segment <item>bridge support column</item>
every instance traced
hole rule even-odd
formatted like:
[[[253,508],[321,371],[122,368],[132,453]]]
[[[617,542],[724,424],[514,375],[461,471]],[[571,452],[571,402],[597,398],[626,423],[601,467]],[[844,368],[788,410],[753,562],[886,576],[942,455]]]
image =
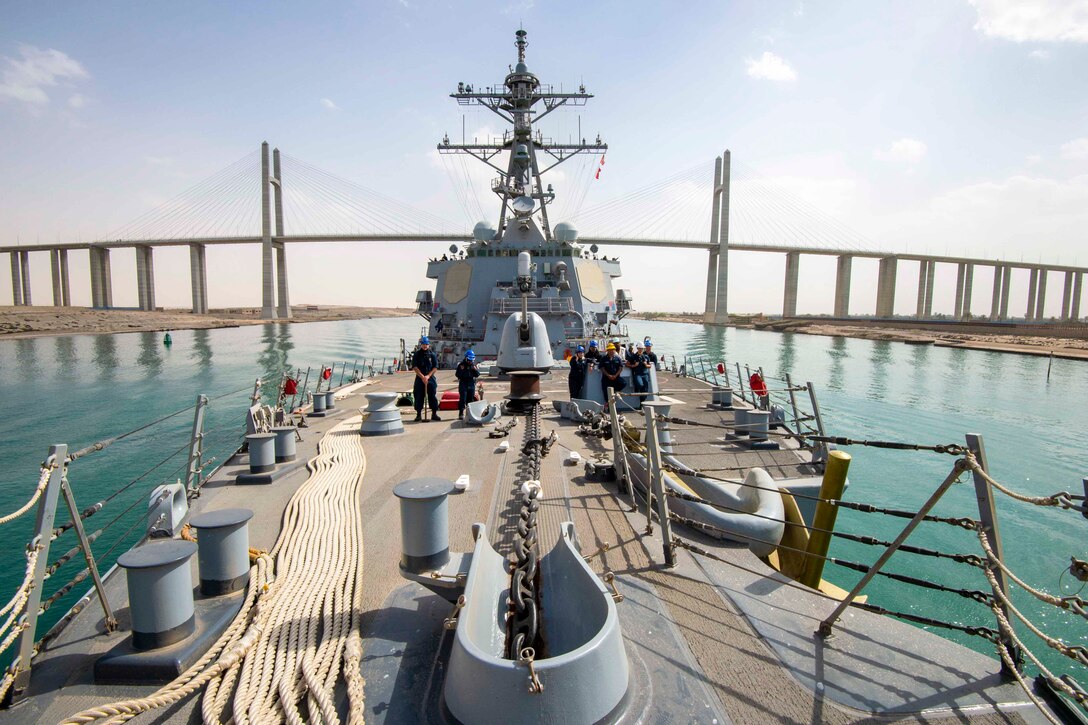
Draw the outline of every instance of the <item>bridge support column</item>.
[[[932,318],[933,312],[933,301],[936,263],[935,259],[928,261],[928,267],[926,283],[926,289],[924,311],[924,318],[928,319]]]
[[[919,265],[919,273],[917,289],[916,318],[921,320],[925,315],[925,308],[926,298],[927,280],[929,272],[929,265],[927,260],[920,260]]]
[[[715,301],[715,322],[719,324],[725,324],[729,322],[728,305],[728,264],[729,234],[731,159],[731,152],[727,149],[724,153],[722,159],[722,167],[721,184],[719,193],[720,205],[718,236],[719,245],[718,252],[717,279]]]
[[[1037,298],[1037,304],[1034,318],[1038,321],[1043,321],[1045,318],[1044,308],[1046,292],[1048,270],[1044,269],[1039,269],[1039,280]]]
[[[1038,286],[1038,274],[1039,270],[1035,269],[1030,269],[1029,287],[1025,317],[1029,321],[1033,320],[1035,316],[1036,299]]]
[[[21,268],[21,259],[19,251],[12,251],[10,254],[11,276],[12,286],[13,306],[19,306],[23,305],[22,277]]]
[[[719,258],[719,249],[713,247],[709,253],[704,312],[704,323],[712,323],[716,321],[716,309],[717,277]],[[720,245],[719,232],[721,203],[720,202],[722,179],[722,159],[719,155],[715,160],[715,165],[713,173],[710,241],[711,245]]]
[[[966,265],[963,263],[958,263],[956,290],[954,304],[954,319],[958,320],[962,318],[963,295],[965,282],[966,270]]]
[[[63,306],[63,298],[61,286],[61,276],[59,258],[59,250],[54,249],[50,251],[50,261],[52,288],[53,306]]]
[[[1007,320],[1009,316],[1008,312],[1011,284],[1012,266],[1004,265],[1002,272],[1002,289],[1000,301],[999,320]]]
[[[91,246],[89,252],[89,256],[91,279],[92,307],[107,309],[112,308],[112,280],[110,258],[110,249]]]
[[[291,315],[288,287],[286,244],[281,242],[276,245],[277,297],[277,314],[280,319],[289,319]],[[273,150],[273,182],[275,225],[275,232],[277,237],[282,238],[284,234],[284,226],[282,196],[282,183],[279,148]]]
[[[1069,320],[1072,294],[1073,277],[1075,273],[1071,271],[1066,271],[1064,278],[1063,294],[1060,320]]]
[[[716,293],[718,258],[718,251],[715,249],[709,251],[706,287],[706,292],[703,323],[713,323],[715,318],[716,304],[715,306]]]
[[[800,252],[788,252],[786,256],[784,293],[783,304],[783,317],[795,317],[797,313],[797,298]]]
[[[849,310],[850,291],[852,268],[852,257],[848,255],[840,255],[838,259],[836,279],[834,317],[849,317]]]
[[[31,285],[29,255],[29,251],[19,251],[22,282],[22,292],[23,304],[27,306],[32,306]]]
[[[990,318],[991,322],[998,320],[999,315],[1003,276],[1003,267],[995,264],[994,269]]]
[[[206,263],[206,249],[204,244],[190,244],[190,259],[192,294],[193,306],[191,311],[195,314],[208,314],[207,280]]]
[[[59,249],[57,253],[59,264],[61,284],[62,302],[62,306],[71,306],[70,283],[68,260],[68,249]]]
[[[894,313],[894,302],[898,260],[894,257],[881,258],[879,265],[876,307],[876,316],[881,317],[891,317]]]
[[[971,305],[973,289],[973,280],[974,266],[971,262],[963,265],[965,269],[964,280],[964,288],[961,300],[959,319],[968,320],[971,318]]]
[[[149,246],[137,246],[135,249],[136,257],[137,279],[139,310],[155,310],[155,299],[153,256],[153,248]]]
[[[269,147],[268,142],[262,142],[262,184],[261,191],[262,213],[262,296],[261,319],[276,319],[273,245],[271,237],[270,178]]]
[[[1084,274],[1080,272],[1074,272],[1074,278],[1070,314],[1070,319],[1077,322],[1080,318],[1081,297],[1082,293],[1082,286]]]

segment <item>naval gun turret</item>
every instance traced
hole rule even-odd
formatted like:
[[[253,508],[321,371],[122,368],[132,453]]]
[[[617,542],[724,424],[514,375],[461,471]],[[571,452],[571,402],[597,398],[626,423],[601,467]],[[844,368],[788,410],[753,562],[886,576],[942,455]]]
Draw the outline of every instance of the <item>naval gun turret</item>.
[[[533,268],[530,252],[523,251],[518,254],[517,286],[521,294],[521,312],[511,314],[504,323],[496,361],[500,374],[515,371],[531,370],[546,372],[550,369],[554,361],[547,327],[543,319],[537,313],[528,311],[528,301],[534,285],[533,276]]]

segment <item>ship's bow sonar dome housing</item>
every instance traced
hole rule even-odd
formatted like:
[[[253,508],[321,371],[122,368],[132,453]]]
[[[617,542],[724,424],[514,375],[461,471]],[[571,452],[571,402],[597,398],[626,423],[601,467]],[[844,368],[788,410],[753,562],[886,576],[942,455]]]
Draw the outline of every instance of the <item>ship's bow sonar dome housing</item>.
[[[561,242],[570,243],[576,241],[578,235],[578,231],[571,223],[565,222],[559,222],[554,229],[554,233],[557,240]]]

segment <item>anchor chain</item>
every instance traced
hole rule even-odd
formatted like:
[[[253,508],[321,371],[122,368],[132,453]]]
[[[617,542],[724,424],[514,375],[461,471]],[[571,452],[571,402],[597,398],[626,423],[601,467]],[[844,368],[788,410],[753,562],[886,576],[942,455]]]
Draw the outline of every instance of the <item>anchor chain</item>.
[[[523,491],[517,525],[517,536],[514,542],[515,563],[513,567],[510,594],[510,635],[508,641],[508,658],[521,661],[524,650],[532,652],[539,632],[539,619],[537,581],[538,575],[537,516],[540,504],[539,495],[540,464],[557,440],[555,432],[545,439],[540,436],[540,407],[536,404],[527,415],[519,466],[520,479],[528,484]]]

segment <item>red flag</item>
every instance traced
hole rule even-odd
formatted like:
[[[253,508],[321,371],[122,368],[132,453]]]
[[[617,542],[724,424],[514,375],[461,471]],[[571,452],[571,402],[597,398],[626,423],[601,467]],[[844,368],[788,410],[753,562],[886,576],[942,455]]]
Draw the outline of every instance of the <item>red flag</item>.
[[[598,169],[596,170],[595,179],[599,181],[601,171],[605,163],[605,155],[602,155],[600,160]]]
[[[598,168],[595,175],[595,179],[599,180],[600,176],[601,170],[602,169]]]

